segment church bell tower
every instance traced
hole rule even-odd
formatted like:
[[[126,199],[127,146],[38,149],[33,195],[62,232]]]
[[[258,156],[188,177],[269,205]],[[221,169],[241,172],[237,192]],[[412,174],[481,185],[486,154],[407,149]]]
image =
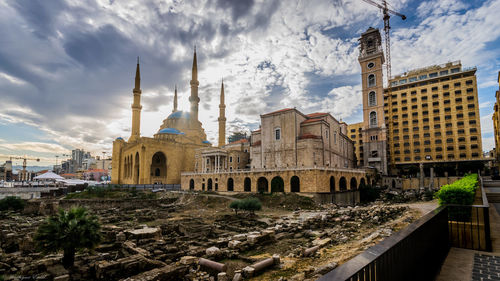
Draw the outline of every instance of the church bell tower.
[[[384,56],[382,48],[382,42],[379,30],[371,27],[362,34],[360,40],[360,52],[358,60],[361,67],[363,110],[363,126],[362,130],[363,140],[363,160],[364,166],[374,167],[385,176],[387,173],[387,130],[385,125],[384,106],[383,70]]]

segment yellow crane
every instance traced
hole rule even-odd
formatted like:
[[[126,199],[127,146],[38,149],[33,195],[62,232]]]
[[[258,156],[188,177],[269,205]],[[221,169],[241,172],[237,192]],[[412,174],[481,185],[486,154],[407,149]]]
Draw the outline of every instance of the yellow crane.
[[[23,170],[21,171],[20,180],[27,180],[27,173],[26,169],[27,165],[27,161],[30,160],[31,162],[31,160],[39,162],[40,160],[40,158],[30,158],[25,155],[26,156],[9,156],[4,158],[9,158],[12,163],[12,159],[16,159],[23,160]]]

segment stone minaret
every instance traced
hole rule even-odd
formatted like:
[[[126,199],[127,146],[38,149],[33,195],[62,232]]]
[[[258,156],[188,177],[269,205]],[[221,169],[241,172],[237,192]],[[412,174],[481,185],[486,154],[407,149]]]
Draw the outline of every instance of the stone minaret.
[[[175,111],[179,111],[177,110],[178,102],[177,87],[177,85],[175,85],[175,91],[174,95],[173,108],[172,113],[177,112]]]
[[[137,59],[137,63],[135,81],[135,88],[133,89],[133,93],[134,99],[133,97],[132,112],[132,124],[131,137],[129,138],[129,142],[137,140],[140,136],[140,115],[142,107],[140,103],[141,92],[140,85],[140,75],[139,56]]]
[[[190,82],[191,88],[191,96],[189,97],[190,105],[191,103],[190,110],[190,118],[192,122],[197,122],[198,120],[198,107],[200,99],[199,100],[198,93],[198,89],[199,83],[197,79],[197,63],[196,48],[195,46],[194,53],[192,71],[192,78]]]
[[[226,124],[225,109],[226,107],[224,103],[224,85],[222,80],[220,99],[219,111],[220,109],[218,121],[219,123],[219,135],[218,146],[221,147],[225,145],[225,136]]]

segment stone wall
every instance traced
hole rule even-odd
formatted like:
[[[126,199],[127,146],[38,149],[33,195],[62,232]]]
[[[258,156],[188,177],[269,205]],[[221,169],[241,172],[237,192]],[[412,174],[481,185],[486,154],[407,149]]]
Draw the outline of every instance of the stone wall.
[[[241,171],[214,173],[183,173],[181,176],[181,188],[184,190],[193,190],[200,191],[207,190],[220,191],[249,192],[259,192],[259,181],[262,187],[267,186],[266,192],[271,192],[271,181],[276,178],[282,178],[284,185],[284,192],[292,192],[292,180],[295,183],[293,192],[310,193],[333,193],[343,191],[357,190],[362,182],[367,184],[366,174],[365,170],[347,169],[303,168],[305,169],[285,169],[254,171]],[[249,189],[245,189],[245,181],[250,181]]]
[[[421,188],[420,183],[420,178],[410,178],[388,177],[384,177],[382,180],[382,186],[387,186],[391,188],[395,188],[404,190],[419,189]],[[424,177],[424,186],[422,187],[429,188],[439,188],[444,185],[452,183],[462,177],[434,177],[432,181],[432,186],[430,177]]]

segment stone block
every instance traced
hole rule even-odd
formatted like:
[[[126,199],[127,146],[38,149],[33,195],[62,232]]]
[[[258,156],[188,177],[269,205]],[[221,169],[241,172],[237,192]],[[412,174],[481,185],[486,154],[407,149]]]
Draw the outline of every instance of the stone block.
[[[183,256],[182,258],[181,256],[180,262],[181,264],[186,265],[196,264],[198,262],[198,258],[194,256]]]
[[[238,246],[243,242],[236,240],[232,240],[228,242],[228,247],[231,248],[238,248]]]
[[[220,255],[221,252],[219,248],[217,247],[211,247],[206,249],[206,255],[209,256],[216,256]]]

